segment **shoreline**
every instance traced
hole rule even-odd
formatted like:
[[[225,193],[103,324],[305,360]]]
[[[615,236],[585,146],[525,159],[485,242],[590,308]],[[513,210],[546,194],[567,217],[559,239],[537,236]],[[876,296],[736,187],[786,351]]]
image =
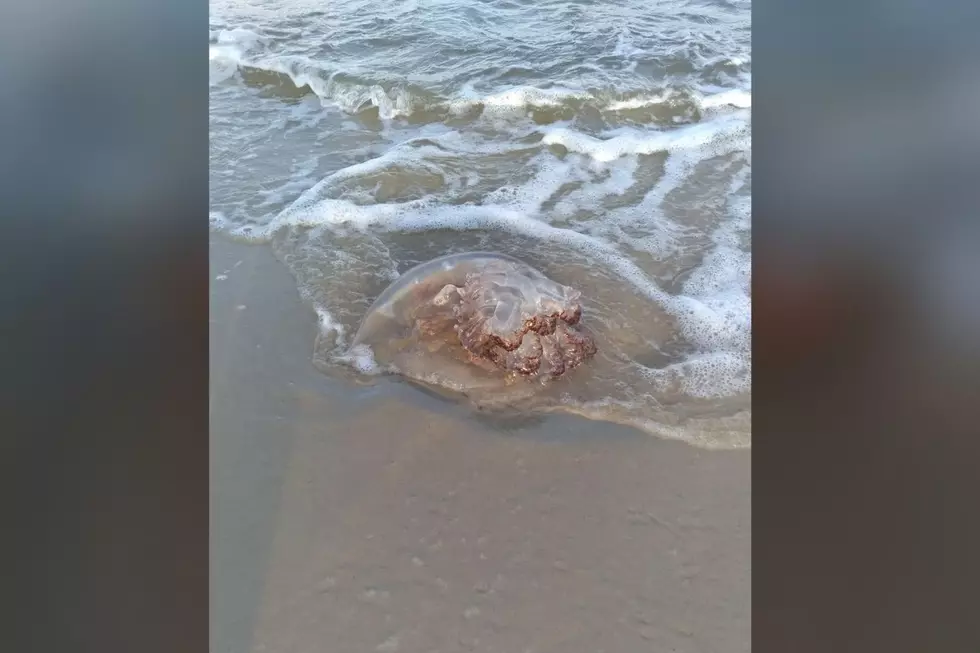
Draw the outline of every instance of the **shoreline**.
[[[237,244],[211,234],[212,649],[215,653],[270,650],[279,652],[317,649],[330,640],[332,651],[526,650],[545,651],[750,650],[750,450],[709,451],[618,425],[565,414],[540,415],[510,423],[495,423],[395,379],[360,387],[320,373],[311,363],[318,318],[299,298],[293,279],[267,246]]]

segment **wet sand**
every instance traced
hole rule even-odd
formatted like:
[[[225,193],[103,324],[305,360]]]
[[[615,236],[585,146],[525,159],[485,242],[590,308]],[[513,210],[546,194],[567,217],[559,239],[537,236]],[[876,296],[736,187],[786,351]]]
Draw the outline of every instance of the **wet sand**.
[[[390,378],[362,387],[318,373],[311,362],[317,317],[300,301],[293,280],[267,247],[232,244],[212,235],[211,289],[212,653],[304,653],[477,651],[525,653],[741,652],[750,650],[750,451],[705,451],[615,425],[558,415],[505,424],[478,419],[469,410]]]

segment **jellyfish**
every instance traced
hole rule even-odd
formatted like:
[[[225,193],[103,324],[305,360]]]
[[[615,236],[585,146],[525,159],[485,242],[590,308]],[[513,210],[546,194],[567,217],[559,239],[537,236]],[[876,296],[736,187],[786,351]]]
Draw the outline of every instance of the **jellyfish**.
[[[440,257],[414,267],[385,289],[369,309],[352,341],[352,348],[369,346],[377,360],[409,376],[461,391],[513,384],[534,380],[544,383],[564,376],[597,353],[594,337],[583,327],[580,292],[553,280],[521,260],[498,253],[470,252]]]

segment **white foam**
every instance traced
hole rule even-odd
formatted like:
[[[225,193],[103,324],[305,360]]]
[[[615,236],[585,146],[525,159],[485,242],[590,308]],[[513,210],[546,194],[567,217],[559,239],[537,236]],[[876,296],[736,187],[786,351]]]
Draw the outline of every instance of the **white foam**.
[[[650,96],[641,96],[620,100],[614,100],[607,105],[607,110],[615,112],[639,109],[667,103],[671,96],[667,94],[657,94]]]
[[[232,224],[230,220],[226,217],[224,213],[220,211],[209,211],[209,226],[212,231],[224,231],[230,228]]]
[[[470,84],[463,86],[458,97],[450,105],[454,113],[463,113],[475,107],[482,106],[485,113],[500,113],[504,114],[516,112],[523,114],[527,109],[559,106],[571,99],[588,98],[587,94],[581,90],[562,87],[540,88],[527,85],[520,85],[504,89],[485,95],[479,95]]]
[[[434,131],[430,134],[405,140],[392,147],[380,156],[343,168],[312,184],[307,177],[268,192],[272,198],[281,198],[284,191],[307,187],[294,202],[264,227],[252,227],[237,230],[236,236],[248,239],[264,239],[285,226],[311,226],[348,223],[358,225],[375,224],[376,220],[367,214],[378,213],[383,221],[406,207],[427,207],[438,195],[400,205],[390,204],[363,204],[373,199],[370,193],[357,195],[356,191],[345,191],[343,198],[333,197],[336,188],[344,182],[377,174],[397,166],[421,170],[443,178],[443,193],[448,195],[465,187],[461,175],[439,164],[440,160],[500,154],[522,149],[526,146],[478,140],[453,132]],[[518,186],[504,186],[491,193],[486,200],[529,215],[537,214],[546,200],[571,179],[582,177],[575,167],[550,156],[537,156],[533,162],[538,168],[532,179]],[[333,217],[326,223],[306,210],[318,205]],[[465,186],[470,187],[477,182],[475,173],[466,171]],[[354,204],[348,200],[359,198],[361,202]]]
[[[380,374],[385,371],[377,362],[373,350],[368,346],[363,344],[359,344],[354,346],[342,353],[336,355],[334,358],[338,363],[345,363],[363,374],[374,375]]]
[[[593,161],[593,165],[589,166],[593,171],[600,173],[606,172],[607,176],[601,181],[590,181],[569,193],[556,204],[555,210],[558,215],[568,216],[582,210],[595,210],[599,208],[603,199],[613,195],[623,195],[636,183],[635,174],[638,168],[639,162],[638,157],[634,155],[628,155],[607,164]],[[576,155],[570,155],[567,159],[577,164],[581,165]]]
[[[268,43],[268,39],[262,35],[252,30],[243,28],[233,28],[231,29],[225,29],[210,32],[210,36],[215,39],[218,44],[228,45],[232,45],[245,50],[253,48],[258,45],[263,45]]]
[[[722,350],[736,353],[740,355],[748,353],[751,328],[751,310],[749,298],[740,292],[725,292],[702,298],[689,295],[681,295],[673,298],[668,307],[677,318],[680,329],[687,340],[703,352],[718,351]]]
[[[740,89],[731,89],[701,98],[699,104],[706,109],[710,109],[727,106],[732,106],[740,108],[751,108],[751,92]]]
[[[308,192],[313,193],[321,193],[326,189],[341,182],[380,172],[397,165],[421,168],[427,167],[424,157],[448,157],[452,154],[435,146],[407,147],[395,146],[380,156],[338,170],[316,183]]]
[[[246,53],[268,42],[263,36],[251,30],[240,28],[234,29],[225,29],[211,32],[211,38],[217,42],[209,46],[209,84],[213,86],[227,80],[235,74],[244,60]]]
[[[705,254],[701,263],[690,275],[683,285],[682,294],[671,299],[667,309],[677,318],[679,328],[686,341],[697,349],[697,354],[683,362],[661,370],[646,370],[647,375],[661,383],[679,383],[683,392],[695,397],[716,397],[748,392],[751,380],[751,255],[739,247],[738,235],[749,228],[749,208],[743,201],[729,201],[729,214],[710,236],[714,246]],[[733,194],[746,183],[750,168],[746,165],[732,179],[729,189]]]
[[[539,216],[544,203],[570,181],[585,181],[584,175],[580,167],[574,165],[574,161],[562,161],[548,154],[536,156],[531,163],[537,166],[536,174],[529,180],[518,186],[506,186],[495,190],[487,196],[485,203],[507,206],[510,210],[530,216]]]
[[[656,383],[662,391],[671,386],[689,396],[700,398],[709,398],[728,397],[749,392],[751,388],[751,377],[745,357],[728,352],[713,352],[693,356],[683,361],[660,369],[642,368],[643,374]]]
[[[209,54],[209,85],[213,86],[221,83],[229,79],[235,75],[238,70],[238,54],[230,48],[211,46]]]
[[[602,162],[609,162],[624,156],[662,152],[671,153],[700,148],[725,139],[741,141],[747,139],[748,114],[744,111],[720,116],[713,120],[666,131],[644,130],[632,128],[622,128],[608,132],[613,136],[604,139],[591,136],[566,127],[552,127],[544,129],[543,143],[563,145],[568,150],[582,153]],[[732,143],[731,149],[741,148],[742,142]]]
[[[397,117],[408,117],[412,112],[415,99],[410,92],[400,88],[394,89],[391,95],[379,85],[373,85],[368,92],[368,96],[372,104],[378,108],[380,120],[391,120]]]
[[[321,307],[316,307],[316,312],[321,335],[327,335],[334,334],[337,344],[340,345],[343,343],[345,334],[345,327],[333,318],[331,314],[325,309]]]
[[[693,125],[666,131],[620,128],[603,134],[606,138],[595,137],[566,127],[550,127],[545,129],[544,143],[560,143],[568,149],[592,158],[600,167],[614,171],[602,184],[587,184],[562,200],[556,208],[559,215],[570,215],[580,208],[593,209],[598,207],[603,197],[627,191],[634,184],[638,155],[667,152],[663,170],[654,186],[647,191],[639,203],[605,212],[601,221],[589,227],[593,233],[659,257],[669,254],[675,247],[676,239],[687,230],[670,220],[662,208],[669,194],[683,184],[703,160],[747,150],[749,143],[747,111],[738,111]],[[641,228],[645,235],[628,234],[628,227]]]
[[[708,85],[703,85],[693,89],[688,89],[684,92],[679,88],[667,88],[659,92],[614,100],[610,101],[603,106],[604,110],[611,112],[617,112],[641,109],[675,102],[688,101],[703,111],[716,113],[720,110],[732,107],[738,109],[751,109],[751,90],[740,88],[727,88]]]

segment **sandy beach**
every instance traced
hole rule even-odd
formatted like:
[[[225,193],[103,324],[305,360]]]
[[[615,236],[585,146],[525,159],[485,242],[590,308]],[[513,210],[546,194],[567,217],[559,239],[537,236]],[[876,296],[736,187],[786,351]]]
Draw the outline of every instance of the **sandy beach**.
[[[555,414],[504,425],[476,417],[469,408],[428,394],[395,378],[360,386],[320,374],[310,361],[317,327],[315,313],[299,298],[293,278],[266,247],[234,244],[214,234],[211,246],[212,653],[509,651],[544,653],[667,651],[736,653],[750,650],[750,451],[707,451],[616,425]]]

